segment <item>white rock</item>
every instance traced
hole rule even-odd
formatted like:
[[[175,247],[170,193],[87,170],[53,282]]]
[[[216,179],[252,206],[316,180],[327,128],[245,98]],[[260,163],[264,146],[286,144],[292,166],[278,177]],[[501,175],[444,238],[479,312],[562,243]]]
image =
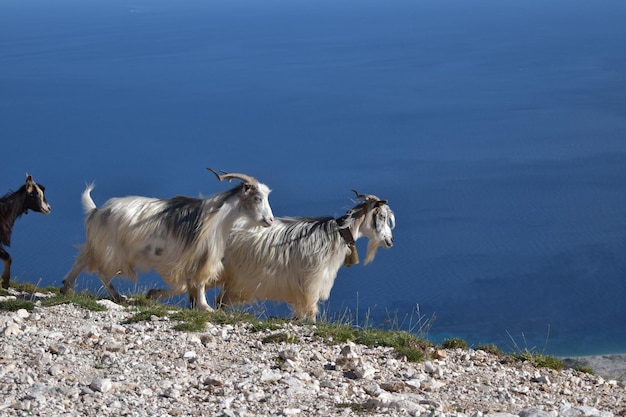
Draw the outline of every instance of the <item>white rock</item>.
[[[282,379],[282,374],[279,372],[274,371],[269,369],[264,369],[261,374],[260,381],[263,382],[276,382]]]
[[[197,356],[197,355],[196,351],[188,351],[183,354],[183,358],[187,359],[196,358]]]
[[[101,299],[96,301],[96,303],[107,308],[108,310],[119,311],[123,311],[124,307],[110,300],[106,299]]]
[[[406,380],[405,383],[406,385],[414,389],[418,390],[421,388],[422,380],[416,379]]]
[[[30,313],[25,309],[20,309],[16,311],[16,316],[21,319],[25,319],[29,317],[30,315]]]
[[[17,335],[23,332],[21,330],[19,325],[15,323],[9,323],[2,331],[2,336],[8,337],[13,335]]]
[[[364,363],[357,364],[353,371],[356,377],[360,379],[368,379],[372,378],[375,374],[376,373],[376,369],[372,366],[368,364]]]
[[[96,379],[91,382],[89,386],[89,388],[93,390],[94,391],[101,392],[105,393],[111,390],[113,386],[112,380],[107,378],[103,378],[101,379]]]

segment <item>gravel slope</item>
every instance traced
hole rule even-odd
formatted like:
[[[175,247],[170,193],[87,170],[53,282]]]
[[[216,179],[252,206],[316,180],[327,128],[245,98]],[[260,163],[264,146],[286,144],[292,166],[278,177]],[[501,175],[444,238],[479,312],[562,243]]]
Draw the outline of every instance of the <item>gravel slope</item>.
[[[298,343],[264,343],[267,332],[251,333],[248,325],[208,325],[202,333],[189,333],[173,330],[174,322],[155,317],[148,321],[131,324],[124,323],[134,312],[103,299],[108,311],[92,312],[73,305],[37,307],[32,311],[0,312],[0,416],[80,416],[87,415],[110,416],[318,416],[381,415],[482,417],[486,415],[531,417],[626,416],[626,391],[624,382],[586,374],[569,369],[559,372],[501,359],[484,351],[448,350],[436,352],[438,358],[422,363],[410,363],[396,355],[393,349],[344,343],[335,345],[314,336],[312,326],[300,326],[290,323],[275,332],[289,333]]]

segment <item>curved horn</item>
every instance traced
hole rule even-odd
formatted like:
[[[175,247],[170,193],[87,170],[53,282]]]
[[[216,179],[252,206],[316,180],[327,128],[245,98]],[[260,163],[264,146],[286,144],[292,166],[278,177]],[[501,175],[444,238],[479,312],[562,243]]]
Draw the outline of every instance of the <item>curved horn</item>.
[[[369,194],[359,194],[356,190],[352,189],[352,191],[356,194],[356,198],[361,198],[365,200],[380,201],[382,201],[377,196]]]
[[[221,175],[211,168],[206,168],[210,171],[214,173],[219,181],[226,180],[230,182],[233,179],[241,179],[244,183],[252,185],[258,184],[258,180],[251,176],[239,173],[228,173],[225,171],[220,171],[224,174]]]

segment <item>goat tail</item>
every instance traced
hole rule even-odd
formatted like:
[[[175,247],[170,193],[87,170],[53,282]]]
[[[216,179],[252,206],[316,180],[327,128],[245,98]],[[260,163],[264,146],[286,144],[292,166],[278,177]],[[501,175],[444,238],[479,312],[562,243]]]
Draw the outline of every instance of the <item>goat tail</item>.
[[[89,214],[98,208],[96,206],[90,195],[90,193],[93,189],[94,187],[94,183],[92,183],[87,185],[85,191],[83,192],[81,200],[85,214]]]

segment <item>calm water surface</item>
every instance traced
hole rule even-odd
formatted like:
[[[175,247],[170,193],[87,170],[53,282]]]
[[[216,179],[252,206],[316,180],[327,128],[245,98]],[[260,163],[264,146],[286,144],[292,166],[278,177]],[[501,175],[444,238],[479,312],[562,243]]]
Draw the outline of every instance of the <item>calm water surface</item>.
[[[416,304],[425,318],[432,317],[430,338],[461,337],[472,343],[495,343],[510,351],[517,346],[562,355],[626,352],[626,78],[626,3],[619,1],[374,1],[152,1],[5,0],[0,6],[0,133],[2,138],[1,193],[20,187],[27,171],[46,186],[53,213],[47,217],[32,213],[16,222],[11,250],[17,280],[58,286],[84,238],[80,196],[86,182],[97,181],[93,197],[99,206],[111,197],[135,194],[159,197],[208,195],[225,190],[204,167],[252,173],[274,189],[270,199],[276,215],[341,215],[352,205],[350,188],[387,198],[396,214],[395,247],[380,252],[372,265],[341,269],[326,309],[331,316],[345,311],[380,322],[391,319],[415,330]],[[162,285],[159,276],[146,273],[137,285],[142,289]],[[83,275],[78,286],[99,292],[96,277]],[[136,284],[117,280],[118,285],[131,291]]]

